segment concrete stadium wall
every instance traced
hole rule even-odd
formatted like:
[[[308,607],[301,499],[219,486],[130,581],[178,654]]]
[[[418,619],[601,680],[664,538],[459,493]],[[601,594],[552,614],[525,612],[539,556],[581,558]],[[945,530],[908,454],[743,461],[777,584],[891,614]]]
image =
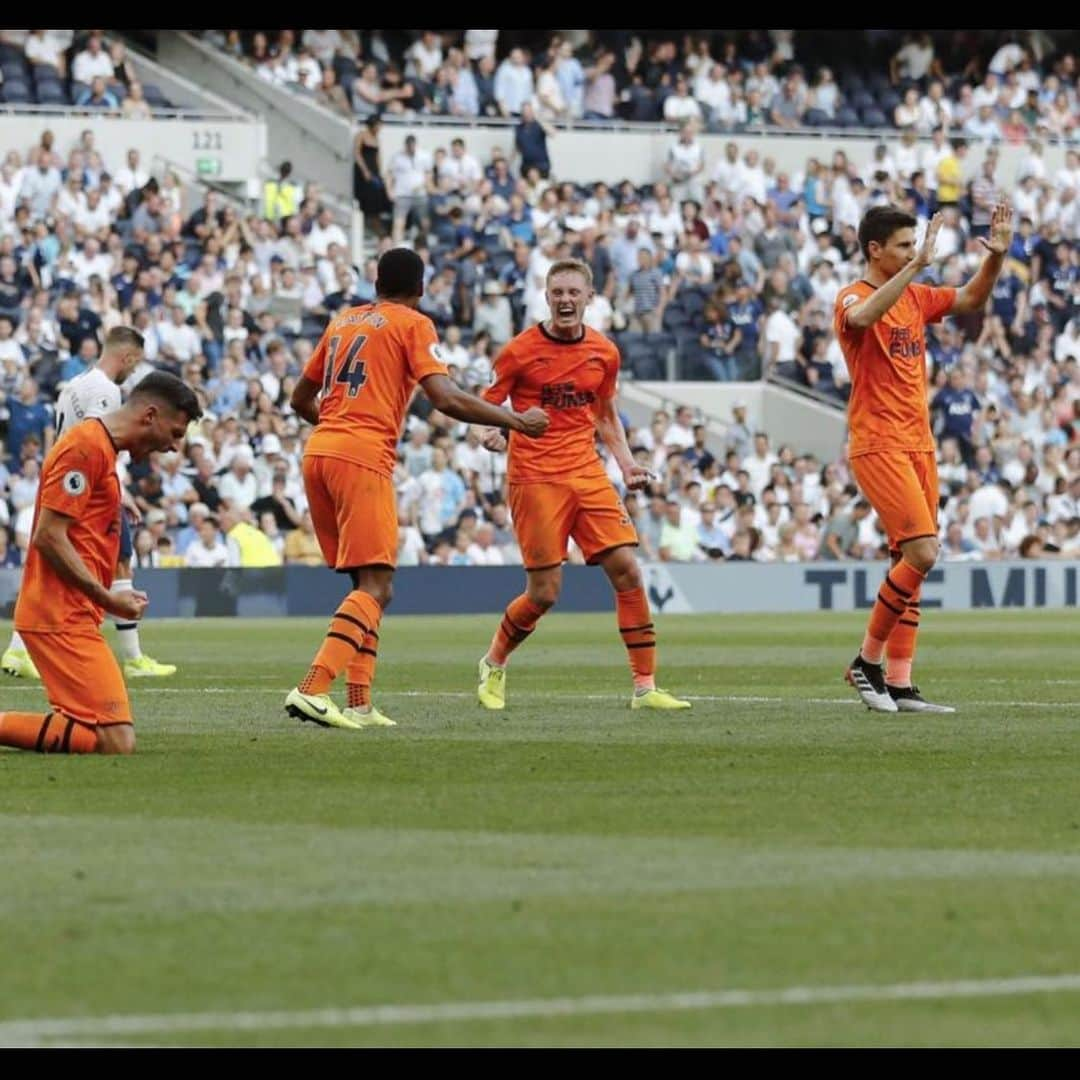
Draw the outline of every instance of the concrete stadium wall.
[[[139,148],[145,168],[157,156],[177,163],[194,174],[204,174],[221,181],[247,181],[266,154],[266,124],[261,120],[237,115],[233,117],[221,115],[196,119],[157,118],[145,121],[89,115],[19,114],[4,115],[0,124],[0,154],[15,148],[23,158],[47,128],[54,133],[59,151],[65,158],[84,130],[92,130],[105,162],[114,170],[124,165],[128,148]]]
[[[667,150],[675,136],[673,131],[654,126],[644,130],[560,130],[547,142],[554,175],[559,179],[580,182],[632,180],[635,184],[651,183],[664,178],[663,168]],[[843,149],[858,167],[868,161],[882,136],[742,134],[735,135],[703,134],[699,137],[706,155],[706,178],[711,175],[712,166],[722,155],[725,144],[732,140],[740,147],[740,155],[753,148],[763,157],[774,157],[779,171],[801,172],[811,156],[827,163],[836,149]],[[486,165],[493,147],[498,146],[509,156],[514,148],[513,127],[501,127],[389,122],[383,125],[380,141],[384,165],[402,148],[406,134],[415,133],[420,146],[429,151],[448,146],[454,137],[464,137],[468,149]],[[1010,184],[1015,180],[1017,168],[1026,151],[1026,145],[1000,144],[999,178]],[[1065,147],[1049,144],[1043,152],[1050,176],[1064,164]],[[974,143],[966,161],[967,179],[977,174],[984,156],[979,146]],[[890,132],[883,139],[895,143],[900,134]]]
[[[808,397],[769,383],[745,383],[624,381],[620,383],[621,401],[633,401],[649,410],[662,406],[687,405],[713,419],[710,431],[715,429],[721,436],[732,418],[731,403],[741,399],[747,403],[747,425],[753,430],[769,432],[773,448],[789,442],[798,453],[811,452],[823,461],[831,461],[841,455],[847,432],[845,411],[838,406],[826,406]],[[640,421],[642,413],[634,413],[634,419]]]
[[[258,77],[248,67],[186,33],[178,31],[160,31],[158,35],[158,61],[177,70],[188,78],[264,119],[268,127],[270,141],[264,153],[275,171],[280,161],[291,160],[297,177],[319,182],[328,193],[351,200],[352,182],[352,125],[348,119],[334,114],[299,96],[270,85]],[[249,163],[247,177],[257,176],[256,163]]]
[[[854,611],[871,608],[886,563],[822,563],[796,564],[731,563],[720,565],[648,564],[642,567],[653,611],[664,614],[701,613],[781,613],[826,610]],[[250,617],[325,616],[335,608],[347,588],[345,579],[327,569],[292,566],[259,570],[137,570],[137,582],[150,596],[149,617],[241,616]],[[995,563],[946,563],[932,570],[923,589],[922,607],[949,610],[992,608],[1076,608],[1080,597],[1080,561],[1016,561]],[[521,591],[524,575],[521,567],[471,568],[416,567],[397,571],[392,614],[498,613]],[[599,568],[568,566],[558,610],[565,612],[600,612],[613,610],[612,592]],[[10,619],[21,579],[20,570],[0,570],[0,614]]]

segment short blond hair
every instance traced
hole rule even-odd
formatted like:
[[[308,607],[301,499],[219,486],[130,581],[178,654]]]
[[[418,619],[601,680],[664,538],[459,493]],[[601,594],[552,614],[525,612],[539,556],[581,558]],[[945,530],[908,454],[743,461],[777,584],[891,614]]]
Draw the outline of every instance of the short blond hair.
[[[551,280],[557,273],[572,272],[580,274],[584,278],[589,289],[593,289],[593,275],[590,267],[586,262],[576,259],[563,259],[555,262],[550,268],[546,277],[546,286],[550,287]]]

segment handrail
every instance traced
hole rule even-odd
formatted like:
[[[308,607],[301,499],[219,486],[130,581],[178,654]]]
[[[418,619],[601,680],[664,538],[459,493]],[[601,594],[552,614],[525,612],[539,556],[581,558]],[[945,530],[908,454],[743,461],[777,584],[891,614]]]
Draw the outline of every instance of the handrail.
[[[154,77],[156,81],[167,79],[181,86],[186,93],[208,99],[224,111],[241,116],[250,121],[257,119],[255,115],[233,102],[193,82],[183,75],[159,62],[144,46],[129,34],[122,34],[126,48],[133,54],[137,65],[144,65]],[[143,78],[144,83],[151,81]]]
[[[218,194],[227,202],[242,210],[246,214],[250,209],[251,199],[238,195],[224,184],[220,182],[200,176],[188,167],[159,153],[155,153],[151,164],[163,166],[166,171],[174,172],[186,183],[193,187],[197,186],[213,191]]]
[[[88,108],[84,106],[58,104],[0,103],[0,114],[6,115],[79,116],[127,120],[120,109]],[[189,108],[164,108],[152,107],[152,120],[192,120],[251,124],[253,118],[249,115],[238,115],[234,113],[221,113]],[[133,118],[130,122],[140,122]]]
[[[259,78],[253,70],[224,51],[211,46],[189,31],[176,31],[184,41],[208,58],[220,61],[222,69],[236,85],[246,91],[256,94],[269,110],[281,111],[274,99],[275,93],[286,93],[287,101],[312,108],[340,120],[348,130],[350,120],[325,108],[313,99],[286,92],[280,87]],[[327,142],[309,130],[308,135],[315,139],[323,149],[344,164],[352,161],[351,141],[344,150]],[[237,69],[243,72],[249,81],[241,81]]]
[[[738,137],[777,138],[863,139],[869,141],[900,141],[906,132],[894,127],[880,128],[803,126],[788,128],[763,124],[737,129],[716,130],[703,126],[698,134]],[[381,118],[385,126],[426,127],[510,128],[520,122],[517,118],[497,116],[448,116],[423,113],[383,114]],[[643,133],[665,132],[676,135],[680,125],[662,120],[652,121],[633,121],[613,118],[609,120],[545,120],[548,125],[560,131]],[[1045,145],[1071,147],[1080,145],[1080,136],[1068,137],[1046,135],[1039,138]],[[949,138],[963,137],[971,144],[983,141],[1001,144],[1003,140],[982,140],[959,131],[948,134]],[[917,135],[917,142],[930,143],[930,135]]]
[[[782,375],[774,371],[770,371],[765,374],[763,381],[769,382],[813,400],[817,403],[841,412],[845,407],[845,402],[833,396]]]

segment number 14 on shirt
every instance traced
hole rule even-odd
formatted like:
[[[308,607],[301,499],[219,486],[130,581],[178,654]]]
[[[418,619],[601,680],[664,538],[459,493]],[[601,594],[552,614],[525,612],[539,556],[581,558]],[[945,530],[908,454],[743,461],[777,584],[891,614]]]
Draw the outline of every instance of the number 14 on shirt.
[[[342,361],[336,377],[336,382],[345,384],[348,388],[348,397],[355,397],[367,381],[366,364],[358,357],[367,341],[367,335],[359,335],[352,339]],[[324,395],[329,394],[335,380],[334,373],[337,368],[337,357],[343,339],[339,336],[332,336],[328,343],[328,353],[322,390]]]

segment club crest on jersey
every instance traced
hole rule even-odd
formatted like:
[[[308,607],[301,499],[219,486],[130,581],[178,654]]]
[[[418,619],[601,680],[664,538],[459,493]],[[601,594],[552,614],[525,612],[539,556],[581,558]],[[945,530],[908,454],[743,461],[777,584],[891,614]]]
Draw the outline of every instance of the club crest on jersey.
[[[62,482],[62,487],[67,494],[73,496],[78,496],[83,494],[86,490],[87,486],[87,482],[85,474],[77,470],[71,470],[64,475]]]
[[[854,292],[844,297],[841,308],[846,309],[858,302],[859,297]]]
[[[890,358],[919,358],[923,352],[923,344],[921,338],[913,333],[910,327],[890,327],[890,333],[888,351]]]

